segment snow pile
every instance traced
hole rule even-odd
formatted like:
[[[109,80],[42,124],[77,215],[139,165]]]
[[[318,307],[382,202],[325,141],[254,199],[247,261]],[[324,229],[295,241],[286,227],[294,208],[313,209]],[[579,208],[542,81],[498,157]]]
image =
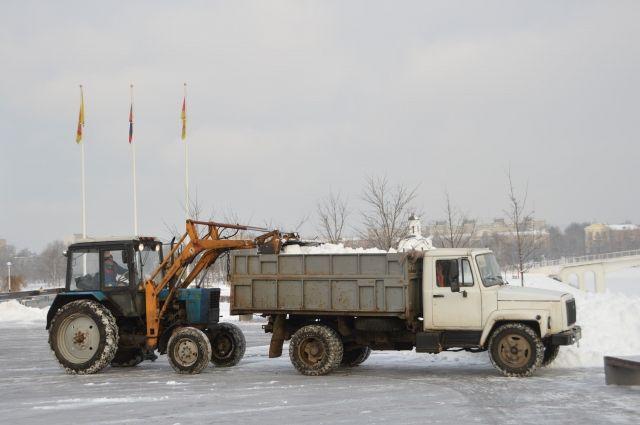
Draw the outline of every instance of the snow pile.
[[[601,294],[581,291],[575,288],[542,275],[531,274],[525,277],[525,286],[562,291],[572,293],[576,300],[577,312],[577,324],[582,327],[582,338],[579,345],[561,347],[559,356],[552,366],[559,367],[598,367],[603,365],[603,355],[636,355],[640,353],[640,297],[619,293],[613,293],[609,292]]]
[[[315,246],[311,246],[289,245],[285,246],[283,254],[338,254],[371,253],[388,253],[386,251],[376,248],[355,248],[345,247],[343,243],[336,244],[327,243]],[[393,249],[388,252],[396,252]]]
[[[21,304],[16,300],[11,300],[0,303],[0,323],[9,323],[13,324],[22,323],[33,323],[46,321],[48,308],[40,309],[39,308],[27,307]]]
[[[434,249],[432,242],[432,236],[426,237],[419,235],[415,235],[401,240],[398,245],[398,252],[405,252],[414,250],[419,251],[425,251]]]

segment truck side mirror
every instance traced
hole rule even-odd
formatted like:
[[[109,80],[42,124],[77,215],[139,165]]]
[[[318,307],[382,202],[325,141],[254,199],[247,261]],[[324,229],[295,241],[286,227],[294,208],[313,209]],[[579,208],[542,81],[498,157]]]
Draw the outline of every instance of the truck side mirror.
[[[122,261],[124,264],[128,264],[129,262],[129,253],[127,249],[126,249],[122,251]]]
[[[451,281],[450,286],[452,292],[460,292],[460,284],[457,279],[455,279]]]

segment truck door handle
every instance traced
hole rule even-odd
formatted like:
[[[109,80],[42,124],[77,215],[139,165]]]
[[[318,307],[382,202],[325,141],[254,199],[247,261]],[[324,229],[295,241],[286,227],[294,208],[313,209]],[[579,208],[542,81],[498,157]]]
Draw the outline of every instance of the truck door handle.
[[[445,296],[442,294],[435,294],[434,293],[433,298],[442,298]]]

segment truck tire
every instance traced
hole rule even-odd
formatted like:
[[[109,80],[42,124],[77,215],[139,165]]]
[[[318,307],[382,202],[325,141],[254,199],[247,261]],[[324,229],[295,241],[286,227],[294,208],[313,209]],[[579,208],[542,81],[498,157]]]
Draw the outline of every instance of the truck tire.
[[[524,377],[531,376],[535,370],[541,366],[544,354],[544,346],[540,338],[532,328],[522,323],[507,323],[497,328],[493,333],[489,342],[489,347],[490,359],[493,365],[505,375],[512,377]]]
[[[289,351],[290,360],[294,366],[301,374],[309,376],[317,376],[326,375],[339,366],[342,360],[343,354],[343,345],[341,340],[337,333],[332,329],[323,325],[307,325],[295,332],[290,340]]]
[[[116,353],[111,363],[111,367],[133,367],[137,365],[143,361],[144,357],[143,350],[138,348],[139,349],[119,349]]]
[[[91,374],[96,373],[111,363],[116,353],[119,339],[116,321],[112,313],[106,307],[99,303],[91,300],[84,299],[67,303],[57,311],[51,323],[49,334],[49,344],[56,358],[68,374]]]
[[[176,372],[182,374],[198,374],[205,369],[208,364],[211,357],[211,346],[208,338],[201,330],[191,327],[179,327],[173,333],[169,340],[167,347],[167,352],[169,363]]]
[[[358,348],[344,351],[341,363],[342,366],[351,367],[357,366],[361,364],[368,359],[371,353],[371,349],[368,347],[360,347]]]
[[[207,330],[207,334],[212,348],[211,362],[220,367],[229,367],[237,365],[243,357],[246,349],[246,341],[242,331],[238,326],[230,323],[219,323],[218,325]]]
[[[559,352],[560,347],[559,345],[545,344],[544,354],[543,359],[541,366],[545,367],[551,364],[556,358]]]

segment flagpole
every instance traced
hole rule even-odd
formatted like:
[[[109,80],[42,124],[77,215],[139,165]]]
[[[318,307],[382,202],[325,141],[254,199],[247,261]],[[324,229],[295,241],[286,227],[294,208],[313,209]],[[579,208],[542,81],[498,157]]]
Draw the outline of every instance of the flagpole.
[[[84,142],[81,138],[80,142],[81,148],[81,180],[82,202],[82,235],[83,239],[86,239],[86,196],[85,173],[85,153]],[[83,109],[83,87],[84,86],[80,85],[81,99],[81,106]],[[84,125],[84,123],[81,124]]]
[[[187,220],[190,214],[189,213],[190,204],[189,201],[189,173],[188,150],[188,144],[186,141],[186,133],[183,129],[183,138],[185,161],[185,194],[186,216]],[[184,82],[184,97],[185,109],[186,107],[186,99],[187,91],[186,86],[188,85]],[[185,116],[183,119],[183,126],[186,126],[186,108],[185,110]]]
[[[130,86],[130,98],[131,102],[130,119],[130,143],[132,151],[132,165],[133,187],[133,196],[134,218],[134,235],[138,237],[138,222],[137,199],[137,193],[136,170],[136,165],[135,144],[133,140],[132,134],[133,118],[133,83]]]

